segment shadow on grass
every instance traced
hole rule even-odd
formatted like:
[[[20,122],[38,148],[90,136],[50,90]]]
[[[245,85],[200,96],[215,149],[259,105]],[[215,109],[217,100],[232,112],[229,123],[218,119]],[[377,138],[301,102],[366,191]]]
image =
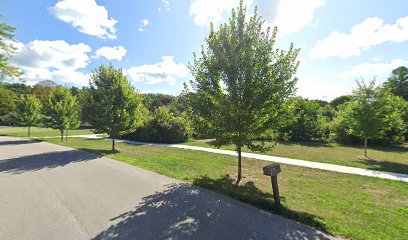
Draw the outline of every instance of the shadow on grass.
[[[377,160],[368,158],[369,159],[360,159],[358,162],[365,164],[367,167],[367,169],[374,170],[382,171],[399,173],[408,174],[408,164],[404,164],[396,162],[382,161]]]
[[[81,148],[80,147],[76,148],[76,149],[89,152],[99,155],[104,156],[111,154],[115,154],[120,152],[116,149],[115,150],[107,149],[102,149],[86,148]]]
[[[271,193],[264,192],[259,189],[251,181],[243,184],[237,185],[233,179],[228,178],[212,179],[206,176],[203,176],[194,180],[193,184],[199,186],[218,192],[254,206],[255,206],[273,213],[279,214],[291,219],[304,223],[327,232],[326,226],[323,222],[322,218],[318,216],[303,212],[294,211],[282,205],[274,205],[273,196]],[[281,201],[285,203],[285,197],[281,195]]]
[[[92,239],[288,239],[328,239],[325,235],[304,225],[289,221],[252,208],[210,191],[183,183],[167,185],[165,190],[147,196],[131,210],[110,219],[112,225]]]

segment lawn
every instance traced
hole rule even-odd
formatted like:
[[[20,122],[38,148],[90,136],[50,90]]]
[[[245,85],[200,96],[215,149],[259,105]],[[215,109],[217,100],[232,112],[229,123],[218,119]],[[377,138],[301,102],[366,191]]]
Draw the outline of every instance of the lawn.
[[[277,144],[274,148],[265,152],[266,153],[256,152],[263,154],[298,159],[307,160],[317,162],[328,163],[367,169],[384,171],[402,173],[408,174],[408,144],[391,146],[379,146],[371,147],[368,151],[369,159],[363,158],[363,151],[362,146],[346,146],[335,144],[313,143],[288,143],[282,142]],[[190,141],[184,144],[187,145],[216,148],[210,141]],[[236,150],[233,145],[222,146],[221,149],[232,150]],[[248,149],[244,148],[243,152],[252,152]],[[272,146],[272,143],[266,143],[267,146]]]
[[[27,137],[27,128],[25,127],[1,127],[0,130],[0,136],[10,136],[23,137]],[[60,134],[59,130],[48,128],[31,127],[31,137],[47,137],[60,136]],[[93,134],[90,129],[77,129],[73,130],[68,130],[68,135],[84,135]]]
[[[282,198],[282,207],[275,207],[272,199],[270,178],[262,175],[262,167],[271,163],[263,161],[244,158],[243,163],[243,181],[238,185],[225,175],[235,176],[236,168],[236,158],[232,156],[180,149],[162,147],[129,145],[121,143],[116,144],[118,151],[110,152],[111,142],[103,140],[95,140],[75,138],[65,145],[107,156],[121,161],[196,185],[221,193],[259,207],[285,216],[341,236],[352,239],[405,239],[408,231],[408,183],[337,173],[281,164],[282,172],[279,176],[279,185]],[[58,139],[45,139],[50,142],[60,144]]]

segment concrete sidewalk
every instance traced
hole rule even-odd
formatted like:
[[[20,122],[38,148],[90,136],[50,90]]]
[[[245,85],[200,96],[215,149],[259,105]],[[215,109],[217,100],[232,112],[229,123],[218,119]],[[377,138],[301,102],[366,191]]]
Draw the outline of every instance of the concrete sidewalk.
[[[337,239],[335,237],[304,225],[260,210],[225,196],[114,160],[87,152],[52,144],[0,136],[0,240],[29,239]]]
[[[262,160],[285,164],[305,167],[337,172],[342,173],[366,176],[399,181],[408,182],[408,174],[379,171],[345,166],[333,164],[322,163],[288,158],[266,155],[251,153],[243,152],[242,157]],[[149,143],[126,140],[119,139],[115,142],[120,142],[130,144],[145,145],[176,148],[207,152],[228,155],[237,156],[237,152],[228,150],[209,148],[193,146],[178,144],[169,144]]]

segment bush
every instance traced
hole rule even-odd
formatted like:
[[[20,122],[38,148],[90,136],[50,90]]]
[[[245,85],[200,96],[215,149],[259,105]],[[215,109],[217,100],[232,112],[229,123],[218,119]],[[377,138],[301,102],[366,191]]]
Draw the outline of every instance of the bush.
[[[286,103],[284,116],[282,116],[282,123],[278,130],[278,138],[282,140],[299,141],[304,141],[321,140],[325,134],[326,130],[327,121],[323,114],[323,108],[319,104],[314,101],[310,101],[306,99],[302,98],[292,98]]]
[[[160,107],[155,110],[150,118],[146,122],[142,127],[137,128],[135,132],[122,136],[122,138],[137,141],[159,143],[179,143],[187,141],[190,132],[189,128],[189,124],[185,117],[181,116],[180,117],[176,117],[170,112],[168,108],[164,107]]]

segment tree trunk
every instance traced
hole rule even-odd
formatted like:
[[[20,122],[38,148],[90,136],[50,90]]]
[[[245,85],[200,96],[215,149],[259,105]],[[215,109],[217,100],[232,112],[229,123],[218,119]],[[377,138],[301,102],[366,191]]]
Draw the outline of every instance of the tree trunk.
[[[61,139],[61,143],[63,143],[64,132],[63,129],[60,129]]]
[[[66,129],[65,132],[65,138],[67,144],[68,136],[68,129]]]
[[[239,146],[237,147],[238,157],[238,170],[237,183],[239,183],[240,182],[242,177],[241,168],[241,146]]]
[[[30,131],[30,126],[28,126],[28,136],[29,138],[31,134]]]
[[[365,158],[369,157],[367,155],[367,137],[365,137],[364,140],[364,154]]]
[[[112,151],[116,150],[115,149],[115,139],[116,138],[112,137]]]

